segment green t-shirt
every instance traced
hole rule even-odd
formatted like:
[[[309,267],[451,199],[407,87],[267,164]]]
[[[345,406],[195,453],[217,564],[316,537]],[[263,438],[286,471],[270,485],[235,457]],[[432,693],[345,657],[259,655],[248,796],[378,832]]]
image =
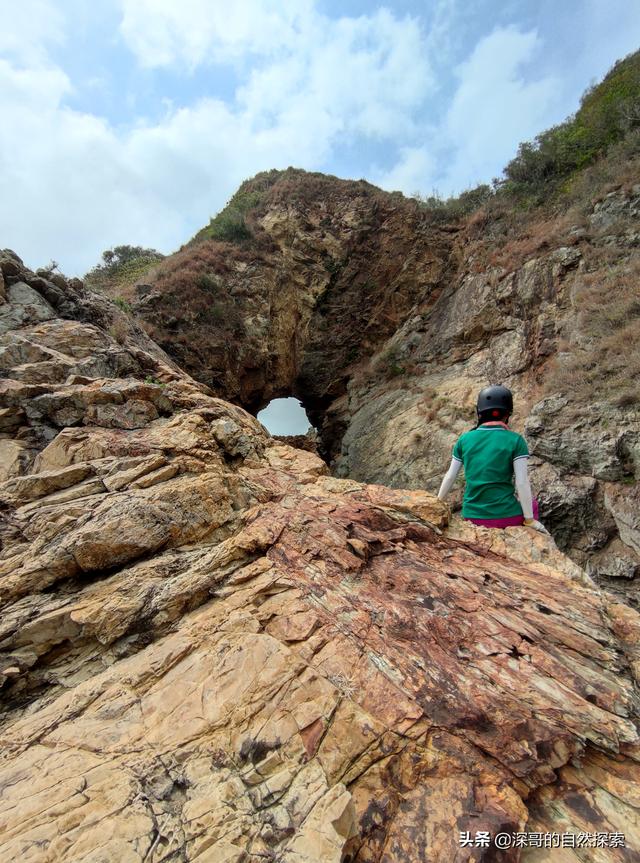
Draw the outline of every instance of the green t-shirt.
[[[463,463],[465,478],[465,487],[462,510],[462,516],[468,518],[495,519],[523,515],[522,508],[515,494],[513,463],[516,459],[528,457],[529,453],[526,440],[519,434],[500,425],[492,426],[482,425],[461,435],[453,449],[453,458]]]

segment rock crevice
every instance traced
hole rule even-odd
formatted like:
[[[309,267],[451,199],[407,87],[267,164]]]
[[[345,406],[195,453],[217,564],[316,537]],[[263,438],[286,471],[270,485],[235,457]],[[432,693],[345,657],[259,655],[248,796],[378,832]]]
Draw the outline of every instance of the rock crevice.
[[[464,831],[618,831],[626,834],[626,848],[599,850],[597,859],[621,863],[640,853],[639,615],[602,590],[547,537],[522,528],[491,532],[464,523],[430,492],[333,476],[322,458],[271,437],[250,412],[217,396],[178,367],[140,328],[105,299],[58,277],[55,293],[12,255],[0,257],[9,288],[0,307],[3,404],[0,579],[0,750],[0,858],[38,863],[89,860],[260,863],[266,859],[295,863],[416,863],[420,860],[467,863],[471,852],[458,841]],[[607,478],[607,502],[622,536],[633,539],[634,512],[615,479]],[[533,850],[477,848],[470,859],[536,860]]]
[[[590,230],[571,225],[563,214],[553,222],[534,216],[520,230],[482,212],[451,225],[439,222],[416,201],[357,182],[290,170],[257,176],[240,190],[256,200],[245,216],[250,239],[234,245],[200,237],[157,267],[141,298],[132,297],[136,318],[179,364],[218,395],[255,414],[274,397],[294,396],[300,400],[319,436],[319,451],[336,475],[398,487],[437,489],[455,438],[473,424],[475,393],[489,382],[504,382],[517,394],[514,427],[528,436],[533,454],[533,477],[543,516],[564,552],[636,607],[640,557],[629,511],[635,504],[640,437],[639,400],[632,363],[625,378],[625,339],[638,339],[634,286],[640,258],[625,239],[637,218],[633,189],[585,203],[581,218]],[[604,291],[613,271],[621,276]]]

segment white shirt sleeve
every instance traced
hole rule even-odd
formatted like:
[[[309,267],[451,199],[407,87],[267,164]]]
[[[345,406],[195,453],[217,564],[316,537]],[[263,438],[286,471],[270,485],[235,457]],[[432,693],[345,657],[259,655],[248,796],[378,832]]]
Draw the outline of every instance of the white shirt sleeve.
[[[438,494],[439,499],[444,500],[449,492],[455,481],[462,466],[462,462],[454,457],[453,456],[448,470],[443,479]]]
[[[513,462],[513,466],[515,477],[515,484],[518,498],[522,507],[524,517],[527,519],[533,519],[532,493],[528,475],[528,459],[525,457],[518,457]]]

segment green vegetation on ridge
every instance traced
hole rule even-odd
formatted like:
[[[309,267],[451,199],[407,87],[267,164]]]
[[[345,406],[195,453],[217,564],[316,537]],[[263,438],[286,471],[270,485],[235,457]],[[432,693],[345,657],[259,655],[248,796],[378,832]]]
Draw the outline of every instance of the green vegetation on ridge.
[[[249,212],[259,209],[269,190],[278,182],[295,181],[303,177],[308,180],[312,179],[321,183],[329,183],[339,181],[337,177],[319,172],[311,172],[290,166],[284,170],[274,169],[261,172],[241,184],[237,191],[218,214],[211,218],[210,222],[193,237],[191,243],[209,239],[241,244],[252,239],[253,235],[247,217]],[[356,181],[363,187],[380,192],[376,187],[364,180]]]
[[[495,199],[522,207],[537,206],[568,190],[572,179],[586,168],[608,152],[612,146],[625,139],[631,143],[629,156],[640,151],[640,50],[619,61],[600,83],[588,89],[583,96],[578,111],[564,122],[541,133],[531,142],[522,142],[515,157],[504,168],[502,177],[447,199],[440,198],[437,194],[427,197],[415,196],[425,209],[431,211],[436,219],[454,219],[471,213]]]
[[[633,149],[640,150],[640,50],[619,61],[600,83],[587,90],[583,96],[578,111],[564,122],[541,133],[533,141],[520,144],[517,154],[506,166],[501,177],[446,199],[436,194],[430,196],[412,195],[437,221],[461,218],[496,200],[525,208],[539,205],[566,190],[572,178],[605,154],[615,144],[632,136]],[[211,239],[240,244],[251,240],[252,234],[247,218],[249,212],[259,207],[267,192],[277,181],[298,175],[312,176],[316,174],[289,167],[283,171],[275,169],[258,173],[252,178],[244,181],[226,205],[190,242]]]
[[[245,180],[225,206],[216,216],[212,217],[208,225],[196,234],[191,242],[195,242],[205,239],[211,239],[235,243],[240,243],[251,238],[252,235],[245,218],[248,212],[258,207],[262,200],[266,191],[279,179],[283,172],[274,169],[270,171],[261,172],[249,180]]]
[[[582,97],[579,111],[564,122],[538,135],[534,141],[521,144],[516,157],[504,168],[504,179],[497,184],[501,191],[539,203],[576,172],[591,164],[614,144],[640,127],[640,51],[616,63],[600,84],[590,88]]]
[[[89,287],[100,289],[119,287],[133,282],[138,279],[153,266],[164,259],[164,255],[153,249],[144,248],[139,246],[119,245],[102,253],[102,263],[95,266],[84,276],[84,280]]]
[[[601,82],[586,91],[577,112],[564,122],[541,133],[531,142],[522,142],[516,155],[506,166],[501,177],[444,200],[436,193],[430,196],[412,195],[435,220],[454,220],[468,215],[494,201],[526,208],[539,205],[568,190],[573,179],[607,152],[614,145],[622,141],[629,142],[628,157],[640,152],[640,50],[617,62]],[[270,188],[280,181],[303,176],[333,180],[331,176],[290,167],[284,170],[274,169],[261,172],[243,182],[222,210],[191,239],[190,244],[210,239],[238,244],[250,242],[253,236],[249,214],[259,208]],[[104,260],[84,277],[93,286],[120,285],[132,282],[164,257],[154,250],[128,246],[119,246],[102,254]],[[376,188],[365,181],[359,181],[371,189]]]

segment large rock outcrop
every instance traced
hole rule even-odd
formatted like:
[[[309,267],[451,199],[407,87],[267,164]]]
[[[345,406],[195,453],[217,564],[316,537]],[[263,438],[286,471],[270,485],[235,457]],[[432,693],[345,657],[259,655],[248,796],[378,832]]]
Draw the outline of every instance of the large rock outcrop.
[[[639,186],[621,186],[605,196],[595,188],[577,205],[552,217],[538,213],[517,222],[512,212],[480,213],[446,225],[413,200],[368,185],[290,169],[259,175],[242,186],[230,207],[249,201],[244,217],[247,236],[240,244],[209,239],[206,231],[130,290],[134,313],[163,348],[196,378],[254,414],[275,396],[297,395],[318,430],[324,455],[336,475],[398,487],[437,489],[456,436],[471,426],[476,392],[489,382],[504,382],[516,391],[515,428],[528,436],[534,456],[534,486],[540,497],[542,515],[562,549],[604,583],[637,606],[640,560],[631,513],[635,505],[640,454],[639,325],[637,294]]]
[[[546,537],[521,527],[499,532],[476,529],[456,519],[432,494],[332,476],[321,458],[273,439],[252,415],[197,384],[109,303],[58,277],[55,284],[5,255],[2,320],[2,548],[0,560],[0,676],[3,710],[0,722],[0,858],[28,863],[190,861],[221,863],[416,863],[420,861],[630,861],[640,854],[640,749],[639,740],[640,615],[601,590]],[[511,848],[461,845],[460,834],[551,830],[584,837],[578,849]],[[610,488],[610,503],[629,541],[635,541],[633,509]],[[596,847],[597,834],[624,833],[624,846]]]
[[[424,306],[435,302],[441,291],[452,250],[451,230],[429,223],[416,202],[385,193],[365,181],[342,181],[324,175],[292,170],[270,172],[244,184],[237,196],[255,202],[245,217],[253,232],[250,245],[200,239],[168,258],[133,289],[130,299],[137,317],[144,321],[153,338],[187,371],[222,396],[255,413],[274,397],[297,395],[321,433],[325,451],[330,459],[338,453],[346,419],[331,406],[345,394],[351,367],[368,357],[392,335],[419,301]]]

